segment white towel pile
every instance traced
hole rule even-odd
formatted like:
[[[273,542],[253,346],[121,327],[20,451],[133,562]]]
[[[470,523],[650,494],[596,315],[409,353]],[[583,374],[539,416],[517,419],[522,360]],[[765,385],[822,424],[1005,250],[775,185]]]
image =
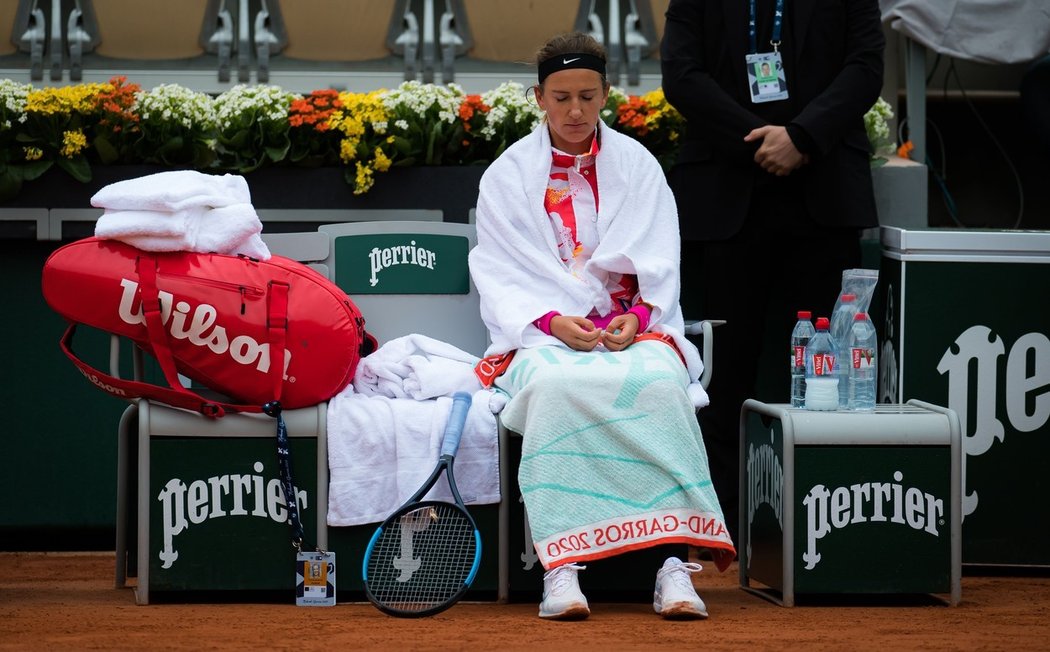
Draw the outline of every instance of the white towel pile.
[[[211,175],[189,170],[163,172],[113,183],[102,188],[91,199],[91,205],[105,210],[96,224],[95,235],[100,238],[118,240],[147,251],[188,251],[246,255],[263,260],[270,259],[270,251],[261,238],[262,224],[252,204],[247,183],[241,175]]]
[[[358,395],[349,387],[329,401],[328,416],[329,501],[327,523],[331,526],[352,526],[382,521],[419,488],[437,463],[443,434],[452,403],[448,397],[419,401],[406,398]],[[505,395],[492,389],[475,391],[454,465],[455,478],[462,498],[468,504],[495,504],[500,501],[497,428],[495,415],[506,403]],[[442,479],[429,494],[430,498],[451,500],[448,484]]]
[[[472,393],[482,388],[473,370],[479,359],[475,356],[447,343],[419,334],[411,334],[388,341],[374,352],[361,360],[355,373],[354,390],[362,395],[422,400],[451,395],[458,391]]]
[[[507,398],[503,392],[482,389],[472,369],[478,358],[449,344],[417,333],[391,340],[360,361],[353,383],[329,401],[327,418],[330,478],[328,525],[347,526],[381,521],[417,490],[436,464],[454,393],[462,391],[474,396],[453,469],[461,495],[468,505],[499,502],[498,435],[495,415],[505,406]],[[449,500],[447,483],[439,482],[430,496]]]

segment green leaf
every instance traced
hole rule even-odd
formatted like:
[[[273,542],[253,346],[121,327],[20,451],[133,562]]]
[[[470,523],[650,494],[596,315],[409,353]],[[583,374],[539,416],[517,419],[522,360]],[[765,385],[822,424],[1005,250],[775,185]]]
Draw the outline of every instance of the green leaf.
[[[408,139],[400,136],[395,136],[394,147],[398,153],[404,156],[408,156],[411,152],[412,148],[411,143]]]
[[[424,160],[426,165],[437,165],[434,154],[435,150],[435,142],[440,132],[440,125],[436,124],[431,130],[427,141],[425,158]]]
[[[40,160],[28,162],[21,166],[21,175],[24,180],[31,181],[36,179],[53,166],[53,160]]]
[[[85,183],[89,182],[92,178],[91,169],[86,158],[82,156],[77,156],[73,158],[60,157],[56,162],[59,167],[67,172],[71,176],[78,181]]]
[[[203,143],[196,143],[193,149],[193,154],[190,163],[195,169],[204,169],[211,165],[216,160],[216,155],[214,151]]]
[[[249,161],[245,164],[242,164],[237,167],[237,171],[243,174],[247,174],[252,172],[256,170],[262,166],[263,159],[256,161]]]
[[[275,146],[269,146],[265,148],[265,155],[272,161],[279,162],[285,158],[290,148],[290,142],[286,141],[283,145]]]
[[[0,201],[6,201],[18,195],[22,187],[22,181],[21,176],[15,168],[4,166],[6,167],[0,168]]]
[[[99,136],[94,139],[93,145],[100,159],[103,164],[113,164],[119,157],[119,151],[103,136]]]
[[[182,149],[184,145],[183,137],[179,136],[174,136],[155,149],[155,155],[159,158],[163,159],[172,152],[176,152]]]
[[[230,146],[237,149],[242,149],[250,144],[252,135],[249,130],[245,129],[238,132],[229,139]]]

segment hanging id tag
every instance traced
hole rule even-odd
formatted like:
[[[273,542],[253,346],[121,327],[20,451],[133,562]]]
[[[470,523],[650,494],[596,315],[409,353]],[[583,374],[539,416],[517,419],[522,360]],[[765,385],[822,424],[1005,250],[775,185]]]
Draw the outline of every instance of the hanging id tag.
[[[787,84],[780,52],[776,51],[764,53],[752,54],[745,55],[746,66],[752,102],[759,103],[782,100],[788,98]]]
[[[336,582],[336,573],[335,552],[298,552],[296,558],[296,606],[334,606],[336,602],[335,594]]]

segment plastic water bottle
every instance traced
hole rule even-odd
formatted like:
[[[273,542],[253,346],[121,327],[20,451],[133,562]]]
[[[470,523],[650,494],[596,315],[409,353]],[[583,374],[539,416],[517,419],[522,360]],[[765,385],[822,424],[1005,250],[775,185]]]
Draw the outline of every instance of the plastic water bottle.
[[[848,375],[848,406],[849,410],[866,411],[874,410],[876,399],[877,343],[876,331],[866,313],[859,312],[855,315],[848,346],[850,357],[847,367]]]
[[[829,319],[821,316],[816,322],[816,332],[810,340],[805,349],[806,386],[805,401],[805,409],[810,410],[833,411],[838,409],[838,377],[837,346],[829,332]]]
[[[845,363],[849,356],[848,345],[850,337],[850,330],[853,326],[854,316],[859,312],[855,294],[845,293],[840,296],[831,319],[830,328],[830,335],[840,348],[838,355],[840,361],[839,370],[839,408],[847,409],[848,403],[848,369]]]
[[[791,334],[791,407],[803,408],[805,404],[805,348],[815,333],[815,329],[811,319],[811,311],[798,311],[797,316],[798,321],[795,325]]]

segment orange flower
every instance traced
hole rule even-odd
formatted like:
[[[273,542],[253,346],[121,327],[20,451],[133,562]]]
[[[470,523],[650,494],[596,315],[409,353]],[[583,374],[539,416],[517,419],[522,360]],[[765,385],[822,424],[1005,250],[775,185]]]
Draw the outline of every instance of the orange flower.
[[[650,109],[648,103],[638,96],[629,96],[626,102],[617,107],[617,122],[622,126],[635,131],[638,136],[644,136],[649,132],[649,127],[646,121],[646,116]]]
[[[141,119],[134,111],[135,95],[140,89],[140,85],[133,83],[128,85],[126,76],[114,76],[109,83],[113,90],[107,89],[100,91],[97,97],[97,106],[102,114],[99,123],[102,128],[109,128],[114,134],[126,130],[133,132],[138,131],[137,124]]]
[[[458,114],[463,123],[463,127],[466,132],[470,132],[472,128],[471,121],[474,117],[476,113],[487,113],[492,109],[482,101],[480,95],[467,95],[461,103],[458,110]]]
[[[338,92],[330,89],[316,90],[301,99],[294,100],[289,107],[289,123],[291,127],[308,126],[319,132],[323,132],[329,130],[328,119],[335,110],[342,107],[342,103],[338,98]]]

